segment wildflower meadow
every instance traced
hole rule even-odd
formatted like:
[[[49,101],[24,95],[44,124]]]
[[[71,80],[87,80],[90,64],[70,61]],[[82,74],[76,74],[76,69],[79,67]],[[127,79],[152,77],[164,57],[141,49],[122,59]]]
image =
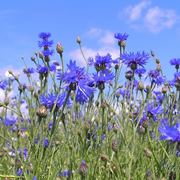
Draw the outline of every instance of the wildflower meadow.
[[[41,32],[36,46],[40,49],[29,60],[34,65],[30,67],[28,61],[24,61],[24,67],[20,76],[9,69],[7,77],[0,75],[0,88],[4,93],[4,98],[0,103],[0,179],[7,180],[21,179],[30,180],[58,180],[62,179],[101,180],[176,180],[180,180],[180,65],[180,58],[173,57],[169,61],[169,66],[174,66],[173,78],[168,78],[161,66],[161,61],[153,51],[128,51],[130,44],[126,45],[128,40],[132,36],[125,33],[116,33],[111,37],[116,39],[119,50],[119,56],[112,58],[111,52],[107,52],[105,56],[97,53],[97,56],[87,57],[83,50],[82,41],[79,36],[74,43],[78,46],[86,66],[77,63],[76,59],[68,60],[64,58],[65,50],[62,44],[55,42],[50,32]],[[154,62],[154,69],[148,69],[147,65],[149,61]],[[52,56],[57,53],[59,58],[57,61],[52,61]]]

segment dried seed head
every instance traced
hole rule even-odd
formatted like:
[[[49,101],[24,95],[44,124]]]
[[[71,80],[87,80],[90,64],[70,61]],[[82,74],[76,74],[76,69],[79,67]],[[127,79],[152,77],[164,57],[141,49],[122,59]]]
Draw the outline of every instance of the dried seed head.
[[[42,118],[43,118],[47,117],[48,111],[47,113],[47,108],[43,105],[41,105],[37,111],[37,115]]]

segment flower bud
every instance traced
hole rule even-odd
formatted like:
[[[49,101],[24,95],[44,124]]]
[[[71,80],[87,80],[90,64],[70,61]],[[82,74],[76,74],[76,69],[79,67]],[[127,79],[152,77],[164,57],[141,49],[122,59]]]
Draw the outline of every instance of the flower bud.
[[[48,111],[47,113],[47,108],[43,105],[41,105],[37,111],[37,115],[42,118],[43,118],[47,117]]]
[[[80,44],[81,44],[81,40],[79,36],[78,36],[76,40],[77,43]]]
[[[144,85],[140,80],[138,83],[138,90],[142,91],[144,89]]]
[[[39,52],[39,58],[43,60],[44,56],[42,52]]]
[[[31,57],[31,59],[34,63],[35,62],[35,58],[33,57]]]
[[[58,54],[62,55],[63,51],[63,47],[59,42],[56,47],[56,50]]]
[[[111,146],[113,151],[116,152],[118,151],[118,144],[117,140],[113,139],[115,140],[112,140],[112,142]]]
[[[80,172],[81,176],[86,176],[88,171],[88,167],[85,161],[86,160],[83,160],[80,165],[79,170],[79,174]]]

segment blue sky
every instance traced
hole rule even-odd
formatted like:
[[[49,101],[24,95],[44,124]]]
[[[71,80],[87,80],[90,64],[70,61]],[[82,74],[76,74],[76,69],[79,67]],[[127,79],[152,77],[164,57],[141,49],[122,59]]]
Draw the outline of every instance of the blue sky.
[[[78,0],[74,1],[56,0],[36,0],[26,1],[22,0],[12,1],[8,0],[1,2],[0,11],[0,25],[1,23],[0,38],[1,42],[0,49],[0,59],[1,73],[8,68],[21,69],[23,65],[21,57],[25,58],[27,65],[31,63],[30,57],[33,56],[34,52],[39,51],[37,44],[38,38],[38,34],[41,32],[51,32],[55,43],[59,42],[63,44],[65,57],[67,61],[71,58],[76,59],[82,64],[82,58],[76,42],[76,38],[79,34],[81,38],[86,56],[93,56],[97,53],[104,53],[109,52],[115,57],[118,53],[117,44],[112,35],[116,32],[127,32],[129,36],[127,43],[127,51],[134,51],[143,50],[148,51],[153,50],[160,59],[163,67],[167,76],[172,76],[173,69],[169,64],[169,59],[180,57],[179,53],[180,31],[180,2],[176,1],[152,0],[114,0],[110,1],[106,0],[94,0],[88,1]],[[151,61],[148,66],[151,69],[156,66]],[[52,60],[58,60],[57,56],[53,56]]]

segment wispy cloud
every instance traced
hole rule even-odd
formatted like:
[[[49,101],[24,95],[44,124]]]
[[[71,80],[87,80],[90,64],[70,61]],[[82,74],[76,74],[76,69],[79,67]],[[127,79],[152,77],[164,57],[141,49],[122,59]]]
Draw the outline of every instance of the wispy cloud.
[[[85,55],[86,58],[93,57],[94,57],[98,54],[102,55],[106,55],[109,51],[112,56],[112,58],[117,58],[119,55],[119,49],[117,48],[115,48],[116,43],[115,42],[114,35],[111,31],[107,30],[104,30],[100,28],[92,28],[85,33],[86,35],[87,40],[93,38],[94,38],[95,42],[100,45],[100,48],[96,48],[83,47],[83,51]],[[69,57],[77,60],[78,64],[82,66],[85,66],[86,64],[85,60],[84,60],[82,55],[80,49],[75,49],[69,52]]]
[[[143,10],[144,10],[152,3],[148,0],[144,0],[142,1],[137,4],[128,6],[129,7],[126,7],[124,11],[126,16],[127,16],[128,20],[133,21],[135,21],[139,19],[140,18],[141,18]]]
[[[177,21],[177,16],[175,12],[175,11],[167,9],[161,9],[160,7],[156,6],[155,7],[149,8],[145,16],[144,21],[147,28],[152,32],[159,32],[164,29],[168,28],[172,28],[175,24]]]
[[[169,29],[174,27],[178,20],[179,19],[177,13],[172,9],[167,9],[157,6],[152,5],[151,1],[149,0],[143,0],[138,3],[134,5],[131,5],[125,8],[124,11],[124,15],[128,21],[129,25],[133,28],[136,29],[145,29],[153,33],[157,33],[165,29]]]

